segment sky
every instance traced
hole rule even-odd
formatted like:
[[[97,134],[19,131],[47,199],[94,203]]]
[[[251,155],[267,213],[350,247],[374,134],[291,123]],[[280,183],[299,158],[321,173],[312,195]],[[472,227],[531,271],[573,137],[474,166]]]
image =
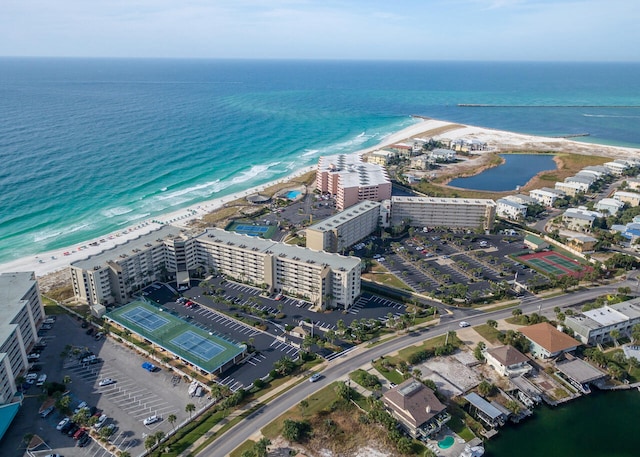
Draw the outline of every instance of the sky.
[[[563,61],[640,61],[639,0],[0,0],[0,56],[200,58],[322,59],[353,60]]]

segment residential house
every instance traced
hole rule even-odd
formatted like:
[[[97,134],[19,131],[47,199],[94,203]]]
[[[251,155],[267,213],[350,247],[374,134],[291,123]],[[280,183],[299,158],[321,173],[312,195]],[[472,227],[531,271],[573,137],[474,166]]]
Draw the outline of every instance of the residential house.
[[[530,197],[536,200],[540,204],[548,207],[552,206],[557,199],[565,196],[565,192],[561,190],[545,187],[539,189],[534,189],[529,192]]]
[[[613,198],[621,202],[626,203],[633,207],[640,205],[640,193],[622,191],[618,191],[614,193]]]
[[[602,213],[588,210],[585,208],[568,208],[562,216],[562,221],[569,230],[584,232],[590,231],[596,218],[602,217]]]
[[[622,209],[625,203],[621,201],[614,198],[603,198],[594,205],[594,208],[598,211],[610,215],[616,215],[620,209]]]
[[[579,183],[565,182],[556,182],[554,186],[556,190],[561,191],[566,195],[572,197],[577,195],[586,191],[588,187],[584,185]]]
[[[445,423],[450,419],[450,415],[446,412],[446,406],[440,402],[433,391],[417,380],[410,378],[399,385],[389,390],[383,395],[382,400],[388,410],[398,421],[404,430],[413,438],[427,438],[439,432]]]
[[[495,405],[487,401],[476,393],[472,392],[465,396],[463,398],[469,402],[469,413],[475,417],[490,428],[496,428],[504,425],[507,419],[507,415]]]
[[[571,352],[575,350],[581,343],[568,335],[558,330],[553,326],[547,322],[537,324],[517,329],[531,342],[530,351],[532,355],[538,358],[545,359],[554,358],[564,353]]]
[[[523,194],[514,194],[516,195],[511,195],[504,197],[503,198],[520,204],[529,206],[530,205],[535,204],[539,204],[538,200],[530,196]]]
[[[593,252],[598,241],[596,238],[586,235],[576,235],[571,237],[567,241],[567,245],[571,248],[579,252],[584,253],[589,252]]]
[[[513,220],[522,220],[526,217],[527,211],[527,206],[504,198],[496,200],[496,214],[497,216]]]
[[[604,163],[603,166],[609,170],[612,174],[617,175],[621,175],[632,166],[630,163],[623,159],[618,159],[611,162]]]
[[[532,366],[528,363],[530,359],[511,345],[506,345],[490,349],[485,352],[484,355],[488,365],[493,367],[500,375],[509,377],[520,376],[528,373],[532,370]]]
[[[383,166],[388,165],[391,160],[397,156],[396,152],[391,151],[381,150],[377,150],[364,155],[363,158],[367,163],[371,163],[376,164]]]

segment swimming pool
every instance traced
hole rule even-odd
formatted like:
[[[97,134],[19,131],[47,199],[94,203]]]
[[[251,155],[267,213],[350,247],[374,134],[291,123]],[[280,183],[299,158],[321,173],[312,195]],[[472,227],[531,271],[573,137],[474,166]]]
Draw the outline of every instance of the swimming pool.
[[[295,191],[290,191],[286,194],[286,198],[293,200],[297,198],[301,193],[301,191],[293,190]]]
[[[447,449],[451,447],[454,443],[455,441],[453,436],[449,435],[442,440],[438,442],[438,447],[441,449]]]

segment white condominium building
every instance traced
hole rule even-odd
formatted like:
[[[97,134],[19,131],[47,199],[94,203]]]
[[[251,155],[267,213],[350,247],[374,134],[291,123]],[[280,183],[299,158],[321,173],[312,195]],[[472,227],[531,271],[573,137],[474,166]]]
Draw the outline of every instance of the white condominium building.
[[[581,314],[566,317],[565,321],[565,325],[573,330],[576,338],[580,340],[582,343],[594,345],[607,342],[612,340],[611,333],[612,329],[618,331],[622,337],[631,337],[631,333],[634,326],[640,323],[640,299],[635,298],[631,300],[611,305],[606,305],[600,308],[582,312]]]
[[[378,226],[380,218],[380,202],[363,201],[331,217],[313,225],[305,229],[306,237],[306,247],[318,251],[339,252],[351,246],[374,232]]]
[[[613,196],[613,198],[623,203],[627,203],[631,206],[635,207],[640,205],[640,193],[632,192],[620,191],[616,191]]]
[[[180,229],[166,224],[158,230],[79,261],[73,262],[70,267],[75,298],[81,303],[92,306],[99,305],[122,304],[128,302],[132,294],[155,281],[185,274],[190,269],[195,269],[195,255],[191,246],[193,241],[186,237]]]
[[[316,251],[309,249],[212,228],[196,237],[199,262],[202,265],[216,270],[230,277],[262,287],[271,292],[280,292],[304,298],[323,308],[340,308],[349,309],[360,294],[361,275],[361,263],[359,258]]]
[[[561,198],[566,195],[563,190],[544,187],[540,189],[534,189],[529,192],[530,197],[534,199],[542,205],[547,206],[553,206],[554,202],[559,198]]]
[[[362,162],[361,157],[355,154],[342,154],[338,155],[320,157],[316,177],[316,189],[323,193],[330,193],[335,197],[337,210],[341,211],[363,200],[380,201],[391,198],[392,185],[385,169],[378,164]]]
[[[0,273],[0,405],[9,403],[17,391],[16,378],[26,372],[28,365],[27,355],[38,339],[37,332],[38,328],[44,319],[44,310],[34,272]]]
[[[383,206],[390,209],[390,218],[384,217],[382,223],[386,227],[405,224],[416,227],[448,227],[458,229],[474,229],[491,230],[495,220],[496,204],[493,200],[485,199],[449,198],[427,197],[415,197],[393,196],[389,202],[383,202]]]
[[[527,206],[507,199],[503,198],[496,201],[496,213],[498,216],[514,220],[519,220],[525,218],[527,213]]]

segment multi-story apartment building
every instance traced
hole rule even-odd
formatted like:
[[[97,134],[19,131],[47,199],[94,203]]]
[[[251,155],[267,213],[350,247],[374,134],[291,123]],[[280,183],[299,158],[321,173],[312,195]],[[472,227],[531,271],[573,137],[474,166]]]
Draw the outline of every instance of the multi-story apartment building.
[[[635,298],[631,300],[583,312],[579,314],[571,316],[567,316],[565,320],[565,325],[573,330],[575,335],[582,343],[587,344],[594,345],[607,342],[612,340],[611,331],[615,330],[619,332],[621,337],[630,337],[633,326],[640,323],[640,298]]]
[[[360,294],[361,276],[361,263],[359,258],[338,255],[286,244],[212,228],[207,230],[196,238],[199,264],[213,269],[238,280],[263,287],[270,292],[280,292],[304,298],[323,308],[338,308],[349,309]]]
[[[383,202],[381,211],[382,217],[382,225],[386,227],[406,224],[416,227],[448,227],[458,229],[474,229],[491,230],[495,221],[496,203],[489,199],[480,199],[394,196],[388,201]]]
[[[569,196],[575,196],[581,193],[585,193],[588,188],[588,186],[584,184],[575,182],[556,182],[554,186],[556,190],[560,191]]]
[[[316,189],[323,193],[330,193],[335,197],[337,210],[341,211],[363,200],[380,201],[390,198],[392,185],[385,169],[381,165],[370,163],[363,163],[359,155],[353,154],[340,154],[342,155],[324,156],[319,159],[316,177]]]
[[[16,378],[26,372],[28,365],[27,355],[30,349],[38,340],[37,331],[45,316],[34,272],[0,273],[0,405],[11,403],[17,391]]]
[[[70,267],[75,298],[80,302],[91,306],[99,304],[105,305],[126,303],[134,292],[164,277],[175,277],[180,281],[189,269],[195,268],[195,257],[191,245],[193,241],[183,234],[180,229],[166,224],[158,230],[79,261],[73,262]]]
[[[381,203],[369,201],[363,201],[331,217],[313,225],[305,229],[306,237],[306,247],[317,251],[340,252],[356,243],[374,232],[379,224]]]
[[[562,221],[569,230],[584,232],[590,231],[596,218],[603,217],[602,213],[595,211],[591,211],[581,207],[582,208],[570,208],[565,211],[562,216]]]
[[[353,257],[345,257],[225,231],[220,229],[210,229],[195,237],[190,237],[175,227],[165,226],[160,229],[107,251],[72,264],[71,269],[75,298],[80,302],[92,305],[105,305],[128,302],[136,291],[155,281],[175,278],[180,283],[188,281],[190,272],[200,269],[213,269],[242,281],[265,287],[269,292],[283,292],[304,297],[322,307],[350,307],[360,293],[360,259]]]

